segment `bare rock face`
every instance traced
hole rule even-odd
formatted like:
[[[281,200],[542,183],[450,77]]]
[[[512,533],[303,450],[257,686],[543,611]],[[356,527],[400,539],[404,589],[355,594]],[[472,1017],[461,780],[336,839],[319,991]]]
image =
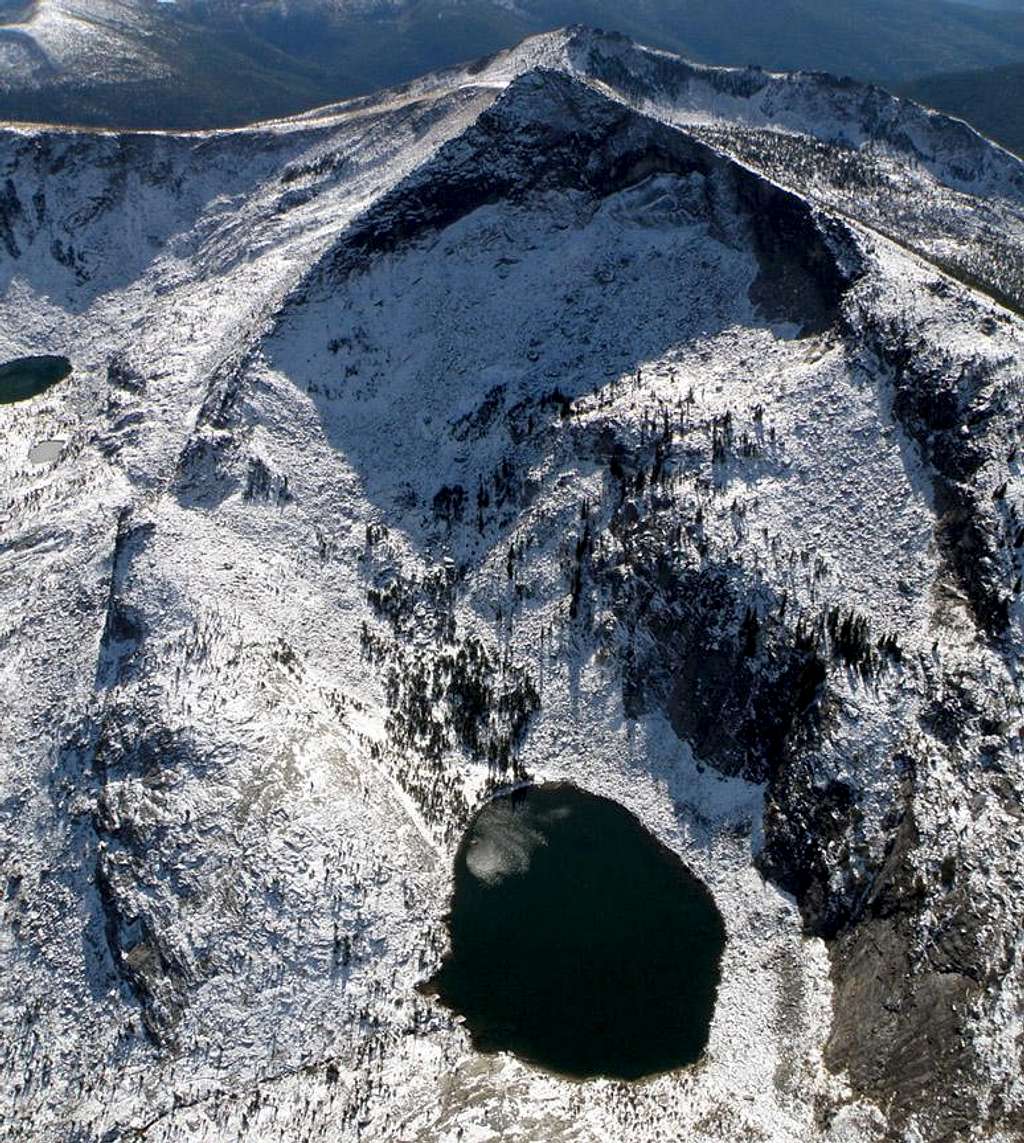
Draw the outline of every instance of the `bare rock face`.
[[[0,863],[4,871],[2,1112],[11,1138],[370,1139],[988,1139],[1020,1123],[1021,701],[1019,681],[1024,494],[1018,451],[1024,334],[1011,265],[992,253],[1017,244],[1024,207],[1020,166],[963,130],[855,84],[696,68],[615,38],[575,28],[402,89],[291,121],[199,136],[12,130],[0,134],[0,359],[66,353],[74,372],[44,394],[2,408],[0,607],[5,686],[0,731]],[[638,1084],[570,1083],[506,1056],[481,1058],[454,1017],[419,989],[444,960],[452,861],[478,808],[496,790],[521,781],[565,782],[627,808],[709,888],[727,930],[714,1016],[701,1064]],[[28,461],[42,440],[68,442],[46,465]]]

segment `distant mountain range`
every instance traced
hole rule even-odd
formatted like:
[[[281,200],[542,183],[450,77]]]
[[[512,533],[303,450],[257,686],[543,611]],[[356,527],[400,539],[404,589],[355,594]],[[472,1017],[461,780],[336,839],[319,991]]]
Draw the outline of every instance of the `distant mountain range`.
[[[1013,9],[971,7],[945,0],[840,0],[824,5],[805,0],[649,0],[626,6],[601,0],[272,0],[0,0],[0,118],[122,127],[208,128],[281,116],[398,84],[421,74],[494,52],[545,28],[578,22],[620,31],[653,46],[711,63],[829,71],[897,88],[936,73],[973,71],[1024,63],[1024,11],[1015,0]],[[978,126],[992,131],[984,116]]]

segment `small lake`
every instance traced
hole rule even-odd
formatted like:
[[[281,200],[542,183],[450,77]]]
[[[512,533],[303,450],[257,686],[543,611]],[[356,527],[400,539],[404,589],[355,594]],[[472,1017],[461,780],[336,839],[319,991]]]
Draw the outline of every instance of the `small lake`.
[[[725,935],[723,920],[707,887],[624,807],[563,783],[524,788],[490,801],[476,815],[457,853],[449,928],[451,948],[437,974],[422,987],[464,1018],[474,1046],[482,1052],[509,1051],[542,1068],[577,1079],[601,1076],[632,1080],[697,1063],[706,1048],[716,1000]]]
[[[44,355],[20,358],[0,365],[0,404],[11,404],[39,395],[67,377],[72,371],[72,364],[66,357]]]

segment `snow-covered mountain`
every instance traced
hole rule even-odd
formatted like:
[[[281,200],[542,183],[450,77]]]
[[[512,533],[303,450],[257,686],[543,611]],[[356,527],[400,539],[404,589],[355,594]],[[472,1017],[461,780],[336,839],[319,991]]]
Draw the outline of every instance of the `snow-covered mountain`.
[[[44,395],[0,408],[0,759],[2,1123],[9,1139],[734,1140],[1014,1139],[1021,1120],[1021,582],[1024,167],[957,122],[828,77],[701,69],[619,39],[573,28],[398,90],[251,129],[174,136],[13,127],[0,133],[0,360],[60,353],[75,371]],[[452,857],[469,815],[494,787],[522,777],[569,780],[630,809],[711,888],[729,933],[709,1051],[699,1066],[640,1084],[567,1082],[504,1056],[478,1056],[452,1015],[416,991],[443,955]]]
[[[100,74],[113,58],[117,60],[117,81],[127,84],[140,77],[169,74],[169,64],[151,49],[147,50],[146,41],[152,37],[152,7],[115,0],[29,0],[25,3],[8,3],[0,7],[0,59],[3,65],[1,83],[4,89],[41,88],[64,77],[81,77]]]
[[[617,30],[656,46],[716,65],[757,63],[777,69],[815,68],[899,87],[929,74],[1020,64],[1024,59],[1024,11],[972,9],[951,0],[717,0],[643,0],[626,5],[610,0],[0,0],[0,119],[128,128],[184,129],[235,126],[278,117],[405,82],[413,77],[509,47],[524,38],[570,22]],[[989,130],[1004,117],[977,103],[980,125]]]

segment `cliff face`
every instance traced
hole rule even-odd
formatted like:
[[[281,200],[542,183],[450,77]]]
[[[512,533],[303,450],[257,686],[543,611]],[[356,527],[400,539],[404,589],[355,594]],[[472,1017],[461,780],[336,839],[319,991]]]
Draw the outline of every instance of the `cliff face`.
[[[5,875],[3,1117],[15,1138],[98,1138],[137,1131],[154,1138],[446,1138],[957,1139],[1009,1131],[1021,1115],[1019,930],[1021,475],[1017,448],[1024,327],[987,278],[975,291],[941,267],[1018,240],[1020,167],[966,135],[964,158],[925,159],[918,112],[826,79],[709,72],[577,29],[473,67],[279,125],[193,136],[11,130],[0,136],[0,358],[65,353],[73,376],[33,401],[0,408],[8,448],[0,463],[3,701],[0,840]],[[507,1058],[478,1057],[451,1016],[416,991],[441,960],[452,857],[472,811],[493,787],[524,777],[569,781],[628,806],[711,887],[729,933],[715,1020],[703,1065],[639,1086],[567,1083]],[[836,178],[834,158],[887,165],[884,185]],[[28,452],[41,440],[64,441],[59,459],[33,465]],[[984,213],[986,237],[952,208],[950,195]],[[985,169],[985,185],[966,188],[961,169]]]

